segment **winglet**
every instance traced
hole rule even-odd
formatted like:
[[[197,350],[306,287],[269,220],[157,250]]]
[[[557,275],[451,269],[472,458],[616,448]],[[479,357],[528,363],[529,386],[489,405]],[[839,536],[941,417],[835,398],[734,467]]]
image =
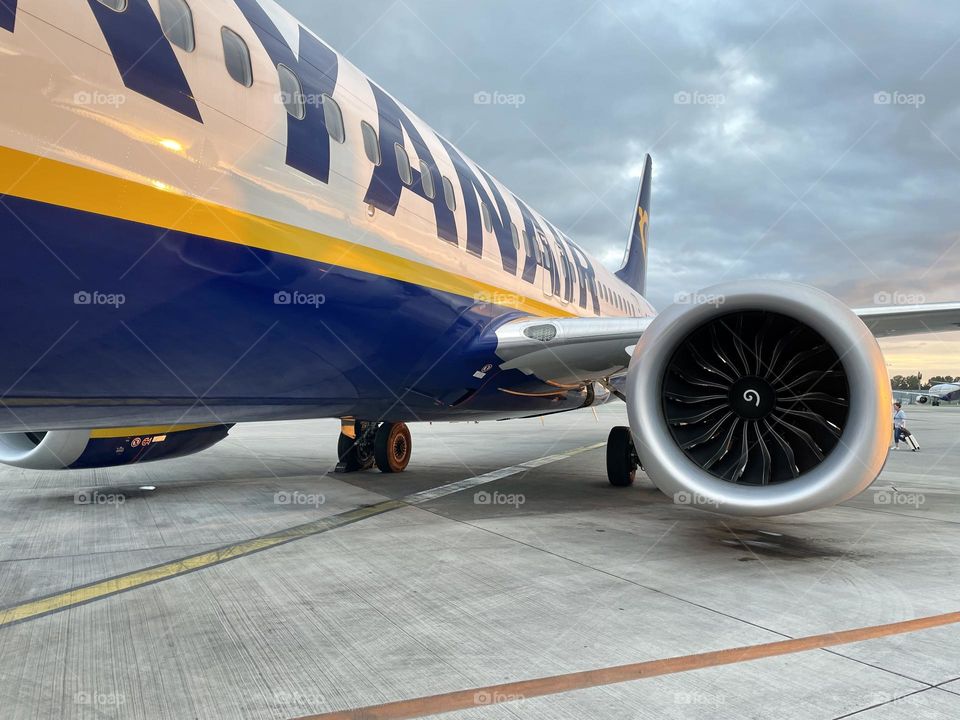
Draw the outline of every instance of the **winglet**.
[[[648,153],[645,158],[643,172],[641,177],[636,210],[632,220],[631,236],[625,254],[621,269],[616,272],[616,276],[639,293],[644,295],[646,282],[648,237],[652,176],[652,158]]]

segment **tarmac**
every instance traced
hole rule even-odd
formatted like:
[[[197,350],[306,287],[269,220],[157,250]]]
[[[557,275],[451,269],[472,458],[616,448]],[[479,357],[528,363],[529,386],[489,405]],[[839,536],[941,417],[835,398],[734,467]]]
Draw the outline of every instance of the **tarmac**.
[[[4,718],[297,718],[404,701],[408,704],[336,717],[434,717],[461,719],[805,718],[881,720],[960,717],[960,615],[960,566],[960,412],[955,408],[907,408],[922,451],[895,451],[873,487],[841,506],[794,516],[763,519],[731,518],[672,503],[641,472],[632,488],[612,488],[605,479],[603,444],[612,425],[626,424],[625,407],[620,402],[593,410],[501,423],[412,425],[414,457],[406,473],[335,475],[337,423],[329,420],[238,426],[224,443],[190,458],[109,470],[62,472],[0,471],[0,715]]]

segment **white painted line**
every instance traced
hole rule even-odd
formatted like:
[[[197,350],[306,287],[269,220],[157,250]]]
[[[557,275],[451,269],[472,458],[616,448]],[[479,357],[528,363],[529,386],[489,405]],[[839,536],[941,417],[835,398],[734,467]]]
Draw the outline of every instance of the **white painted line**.
[[[419,504],[466,490],[514,475],[576,456],[605,446],[605,441],[587,446],[529,461],[513,466],[507,467],[445,485],[416,493],[403,497],[399,501],[412,505]]]

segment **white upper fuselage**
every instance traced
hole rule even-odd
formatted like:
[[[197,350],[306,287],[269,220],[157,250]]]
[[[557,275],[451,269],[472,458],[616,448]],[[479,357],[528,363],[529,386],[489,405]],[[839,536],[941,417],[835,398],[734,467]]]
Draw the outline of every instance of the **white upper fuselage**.
[[[16,33],[2,33],[0,49],[6,66],[4,95],[17,111],[2,113],[0,145],[31,155],[41,156],[172,194],[292,226],[397,259],[393,268],[363,252],[359,269],[402,274],[403,259],[437,270],[437,274],[418,272],[424,285],[445,288],[456,276],[466,281],[479,299],[543,316],[648,316],[654,312],[648,303],[537,213],[528,208],[553,259],[538,259],[533,275],[523,273],[525,254],[522,239],[517,270],[507,270],[496,235],[484,227],[481,253],[467,247],[468,207],[449,148],[425,122],[398,104],[422,138],[440,178],[449,178],[455,191],[456,244],[439,239],[434,204],[410,189],[402,191],[394,214],[375,209],[367,200],[375,169],[365,153],[360,122],[381,128],[373,83],[339,54],[333,98],[342,110],[345,142],[330,142],[328,182],[322,182],[288,164],[290,118],[282,102],[277,66],[235,0],[191,1],[196,40],[193,52],[172,48],[197,107],[202,123],[125,86],[115,53],[87,1],[18,0]],[[251,55],[253,82],[249,88],[233,81],[226,70],[221,29],[226,26],[244,39]],[[524,206],[514,194],[465,159],[490,197],[499,192],[508,216],[490,207],[495,220],[524,230]],[[271,0],[256,0],[294,55],[301,58],[301,25]],[[117,215],[151,223],[150,208],[124,206],[124,198],[117,198]],[[415,144],[404,131],[405,148],[416,173],[421,159]],[[131,8],[146,1],[159,18],[161,0],[131,0]],[[320,102],[306,90],[307,112],[319,112]],[[264,247],[257,239],[222,237],[228,241]],[[574,266],[580,258],[591,268],[592,280]],[[552,282],[546,265],[553,265],[560,273]],[[556,280],[574,289],[557,293]]]

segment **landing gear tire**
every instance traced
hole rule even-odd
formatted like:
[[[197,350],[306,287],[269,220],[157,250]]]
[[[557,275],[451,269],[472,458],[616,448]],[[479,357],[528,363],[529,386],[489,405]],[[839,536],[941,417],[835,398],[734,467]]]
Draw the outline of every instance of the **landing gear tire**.
[[[370,469],[374,463],[373,435],[375,431],[370,423],[357,422],[354,429],[355,438],[341,432],[338,439],[338,464],[335,472],[342,473],[350,473]]]
[[[384,473],[396,473],[403,472],[409,463],[412,451],[412,440],[410,432],[405,423],[393,423],[385,422],[377,429],[374,445],[374,454],[377,467]]]
[[[613,427],[610,432],[607,443],[606,456],[607,473],[610,484],[616,487],[627,487],[633,485],[639,463],[637,459],[629,427]]]

